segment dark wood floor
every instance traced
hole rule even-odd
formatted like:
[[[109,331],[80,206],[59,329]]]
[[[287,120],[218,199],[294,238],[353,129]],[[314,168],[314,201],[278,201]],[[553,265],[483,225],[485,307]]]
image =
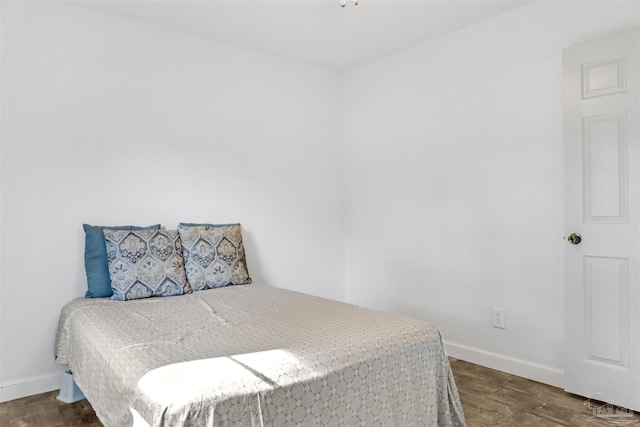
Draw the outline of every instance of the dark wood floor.
[[[468,427],[526,426],[549,427],[613,426],[612,422],[592,417],[592,412],[585,404],[585,398],[568,393],[561,389],[459,360],[450,359],[450,361],[467,421]],[[629,425],[640,425],[640,414],[634,414],[633,419],[638,420]]]
[[[584,398],[569,394],[560,389],[455,359],[451,359],[451,364],[467,421],[468,427],[516,427],[521,426],[552,427],[609,426],[614,425],[598,420],[588,420],[591,414],[588,408],[584,406]],[[59,392],[55,391],[12,401],[0,404],[0,426],[13,427],[102,426],[86,399],[72,404],[66,404],[55,399]],[[638,420],[633,425],[640,425],[640,416],[633,417]]]

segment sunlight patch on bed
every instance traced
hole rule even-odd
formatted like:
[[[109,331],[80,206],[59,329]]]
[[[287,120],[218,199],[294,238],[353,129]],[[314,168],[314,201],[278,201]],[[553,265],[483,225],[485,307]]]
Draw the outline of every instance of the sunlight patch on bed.
[[[260,392],[315,378],[319,375],[306,363],[291,352],[279,349],[260,352],[191,361],[167,365],[147,372],[138,382],[138,390],[148,399],[162,406],[179,406],[204,397],[217,399],[223,399],[227,396]]]

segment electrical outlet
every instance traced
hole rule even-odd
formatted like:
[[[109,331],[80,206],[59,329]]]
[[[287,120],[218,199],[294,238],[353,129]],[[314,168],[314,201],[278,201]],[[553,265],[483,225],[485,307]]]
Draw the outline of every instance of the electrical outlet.
[[[506,329],[505,328],[505,313],[504,308],[494,307],[493,309],[492,326],[496,328]]]

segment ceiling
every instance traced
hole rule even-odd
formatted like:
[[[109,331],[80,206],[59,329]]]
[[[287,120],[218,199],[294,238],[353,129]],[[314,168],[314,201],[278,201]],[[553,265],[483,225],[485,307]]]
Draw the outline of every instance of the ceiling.
[[[341,8],[338,0],[155,0],[106,0],[78,1],[56,0],[60,2],[111,15],[142,21],[180,32],[194,34],[240,47],[266,52],[328,68],[340,70],[356,67],[524,5],[532,1],[508,0],[475,0],[471,1],[449,0],[361,0],[357,7],[349,0],[346,7]]]

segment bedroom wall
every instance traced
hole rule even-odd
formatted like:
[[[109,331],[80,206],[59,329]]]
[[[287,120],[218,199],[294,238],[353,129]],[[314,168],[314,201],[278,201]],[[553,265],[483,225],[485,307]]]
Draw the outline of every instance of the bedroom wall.
[[[58,388],[62,367],[54,362],[53,347],[59,311],[66,302],[85,293],[83,224],[161,224],[174,229],[178,222],[242,222],[249,269],[254,281],[342,300],[344,292],[343,180],[341,75],[272,56],[167,31],[139,22],[109,17],[49,2],[2,2],[2,127],[1,131],[2,251],[0,326],[0,401]]]
[[[374,308],[398,312],[434,322],[442,331],[451,355],[556,385],[562,385],[564,332],[563,231],[562,48],[639,22],[638,2],[537,2],[349,72],[344,75],[347,301]],[[491,328],[492,306],[505,308],[506,330]]]

